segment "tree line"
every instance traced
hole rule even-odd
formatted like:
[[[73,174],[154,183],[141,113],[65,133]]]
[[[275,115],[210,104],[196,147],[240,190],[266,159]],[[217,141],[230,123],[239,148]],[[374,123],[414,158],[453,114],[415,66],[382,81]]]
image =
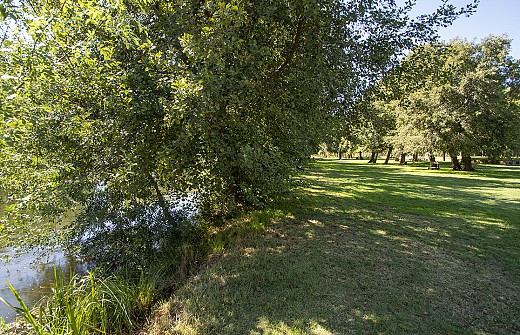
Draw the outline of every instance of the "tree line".
[[[517,155],[520,148],[520,112],[519,105],[520,71],[519,62],[510,56],[511,40],[506,37],[489,36],[478,43],[456,38],[449,42],[437,42],[418,45],[394,68],[384,76],[358,106],[362,122],[354,122],[351,133],[341,138],[341,145],[328,145],[338,152],[358,149],[372,153],[370,161],[374,163],[379,152],[385,152],[388,160],[393,151],[403,164],[407,154],[427,156],[433,163],[437,152],[449,155],[454,170],[473,170],[471,155],[485,155],[492,161]]]

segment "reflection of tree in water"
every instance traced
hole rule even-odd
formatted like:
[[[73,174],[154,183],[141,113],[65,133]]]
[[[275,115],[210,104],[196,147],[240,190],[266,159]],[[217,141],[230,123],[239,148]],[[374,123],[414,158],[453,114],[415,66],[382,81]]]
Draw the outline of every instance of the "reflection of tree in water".
[[[150,261],[156,259],[163,253],[167,253],[179,246],[184,240],[188,238],[196,224],[194,217],[197,213],[198,203],[194,194],[184,197],[172,196],[162,204],[158,202],[143,203],[139,201],[133,202],[126,201],[114,206],[110,199],[115,197],[109,189],[100,187],[90,203],[81,211],[77,214],[73,224],[75,228],[69,233],[66,248],[79,258],[95,264],[98,269],[111,272],[122,270],[126,272],[133,269],[138,270],[145,268]]]
[[[58,266],[57,270],[64,274],[67,277],[69,277],[71,271],[67,261],[63,267],[59,264],[50,263],[38,265],[38,271],[39,275],[38,279],[33,282],[30,287],[27,291],[29,296],[33,296],[34,294],[35,299],[39,299],[43,294],[47,294],[52,292],[52,288],[54,284],[54,270],[55,266]]]

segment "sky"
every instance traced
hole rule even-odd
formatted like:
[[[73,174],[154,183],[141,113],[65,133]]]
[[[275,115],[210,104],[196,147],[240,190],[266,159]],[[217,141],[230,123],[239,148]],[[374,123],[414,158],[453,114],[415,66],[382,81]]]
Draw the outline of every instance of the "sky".
[[[491,34],[497,36],[501,36],[507,34],[509,38],[513,39],[511,53],[509,54],[516,59],[520,59],[520,0],[481,0],[475,13],[469,17],[461,16],[449,27],[440,29],[439,34],[441,38],[447,41],[456,37],[464,37],[471,41],[476,38],[477,42]],[[437,7],[441,4],[442,0],[417,0],[417,4],[412,14],[420,14],[432,12]],[[452,0],[449,2],[458,7],[462,7],[471,2],[470,0]]]

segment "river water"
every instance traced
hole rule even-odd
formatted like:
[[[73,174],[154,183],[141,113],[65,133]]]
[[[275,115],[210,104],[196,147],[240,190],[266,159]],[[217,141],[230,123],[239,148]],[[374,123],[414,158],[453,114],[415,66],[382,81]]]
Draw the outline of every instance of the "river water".
[[[30,307],[34,306],[43,296],[52,292],[54,276],[54,267],[58,266],[64,273],[69,273],[70,267],[75,266],[62,251],[51,252],[48,256],[42,257],[38,257],[38,253],[34,252],[25,252],[15,257],[13,249],[0,249],[0,257],[7,255],[12,257],[7,264],[2,260],[0,260],[0,296],[10,303],[14,306],[19,306],[15,298],[8,287],[7,282],[11,283],[20,294],[24,302]],[[6,323],[12,322],[17,314],[11,308],[2,302],[0,302],[0,318],[4,319]]]

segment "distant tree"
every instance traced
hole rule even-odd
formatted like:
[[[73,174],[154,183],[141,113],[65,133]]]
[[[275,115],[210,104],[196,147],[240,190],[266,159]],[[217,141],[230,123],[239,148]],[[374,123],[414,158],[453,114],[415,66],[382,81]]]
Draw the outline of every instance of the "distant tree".
[[[471,162],[471,153],[483,151],[493,156],[505,152],[512,144],[511,139],[517,130],[518,118],[518,62],[509,56],[510,40],[502,37],[488,37],[478,44],[456,39],[447,44],[426,45],[419,47],[403,61],[399,73],[402,84],[400,88],[403,92],[397,119],[396,141],[407,147],[430,153],[439,150],[450,153],[454,169],[461,169],[457,158],[458,152],[462,153],[462,170],[473,170]]]
[[[391,137],[388,135],[392,134],[395,128],[395,118],[392,111],[395,107],[393,102],[387,103],[381,100],[367,100],[366,104],[363,107],[364,109],[358,122],[358,137],[361,144],[361,149],[366,152],[370,152],[370,156],[369,163],[376,163],[379,155],[381,152],[386,151],[387,157],[389,157],[393,149],[393,143],[390,142]]]
[[[357,17],[355,21],[350,21],[349,33],[346,37],[348,47],[347,52],[348,63],[344,64],[349,70],[348,76],[342,78],[342,88],[338,92],[338,96],[333,111],[335,121],[329,124],[326,142],[329,148],[339,148],[339,143],[348,143],[355,144],[361,150],[367,150],[374,154],[373,150],[389,149],[389,145],[383,144],[382,140],[385,136],[378,136],[379,130],[383,129],[381,121],[370,105],[375,101],[382,100],[379,94],[373,91],[380,79],[384,77],[398,65],[403,56],[417,45],[432,41],[436,37],[437,28],[450,25],[459,15],[464,14],[468,15],[475,11],[478,1],[469,2],[466,7],[458,9],[447,1],[442,3],[434,13],[422,15],[415,19],[410,20],[410,13],[416,4],[416,0],[408,1],[400,9],[393,0],[383,0],[381,1],[346,1],[346,7],[352,18],[360,10],[363,14]],[[347,142],[342,141],[347,138]]]

